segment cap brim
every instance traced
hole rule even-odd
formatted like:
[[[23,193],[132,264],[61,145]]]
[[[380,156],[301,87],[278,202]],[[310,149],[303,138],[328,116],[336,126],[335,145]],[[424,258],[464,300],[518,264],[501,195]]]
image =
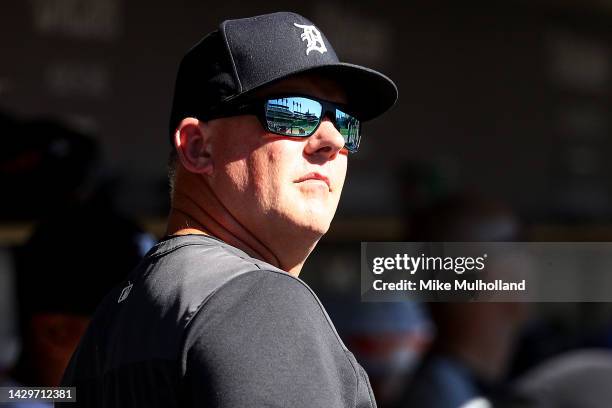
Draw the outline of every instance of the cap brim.
[[[396,103],[398,96],[398,89],[392,80],[383,74],[371,69],[362,66],[346,63],[336,63],[336,64],[320,66],[306,70],[302,72],[316,73],[332,79],[340,85],[346,92],[349,108],[360,120],[365,121],[373,119],[379,116],[388,110]]]
[[[337,83],[347,94],[348,110],[362,121],[366,121],[376,118],[391,108],[398,99],[398,89],[392,80],[383,74],[371,69],[362,66],[339,62],[330,64],[317,66],[291,72],[278,78],[271,82],[260,84],[247,91],[230,98],[224,102],[238,101],[265,87],[291,77],[303,74],[316,74],[330,79]]]

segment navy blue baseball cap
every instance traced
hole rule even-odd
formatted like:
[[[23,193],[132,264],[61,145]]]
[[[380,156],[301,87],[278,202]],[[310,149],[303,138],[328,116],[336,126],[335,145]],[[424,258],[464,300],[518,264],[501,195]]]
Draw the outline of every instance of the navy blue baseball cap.
[[[396,85],[386,76],[374,70],[357,65],[340,62],[332,46],[324,35],[312,22],[300,15],[289,12],[280,12],[247,18],[223,21],[217,30],[210,33],[188,51],[180,63],[176,82],[170,122],[171,139],[182,118],[195,117],[204,121],[211,111],[244,99],[255,91],[275,82],[298,74],[315,73],[334,80],[346,92],[349,110],[362,121],[373,119],[391,108],[397,100],[398,93]]]

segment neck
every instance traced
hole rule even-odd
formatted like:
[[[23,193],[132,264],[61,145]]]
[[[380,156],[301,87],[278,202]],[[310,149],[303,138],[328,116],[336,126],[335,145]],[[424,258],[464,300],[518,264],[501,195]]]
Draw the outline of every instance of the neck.
[[[193,184],[195,180],[190,183],[179,181],[179,174],[177,171],[177,180],[167,227],[166,235],[200,234],[213,236],[245,252],[250,256],[264,261],[297,277],[300,272],[307,257],[315,246],[316,242],[309,248],[299,251],[294,246],[293,251],[283,251],[283,257],[277,255],[280,251],[273,248],[260,239],[243,225],[226,209],[207,184],[203,181]],[[183,173],[181,178],[194,178],[192,174],[187,175]]]

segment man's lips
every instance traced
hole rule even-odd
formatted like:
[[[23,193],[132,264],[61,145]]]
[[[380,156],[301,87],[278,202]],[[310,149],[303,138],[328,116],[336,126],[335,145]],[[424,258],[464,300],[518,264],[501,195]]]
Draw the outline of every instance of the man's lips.
[[[331,189],[329,180],[327,177],[316,172],[311,172],[301,177],[293,182],[298,183],[310,180],[319,180],[325,182],[328,188]]]

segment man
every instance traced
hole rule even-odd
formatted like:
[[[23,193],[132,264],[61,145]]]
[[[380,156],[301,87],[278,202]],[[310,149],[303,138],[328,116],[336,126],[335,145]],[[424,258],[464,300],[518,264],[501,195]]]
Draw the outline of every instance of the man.
[[[373,70],[339,62],[329,42],[310,21],[294,13],[277,13],[224,22],[187,53],[179,68],[170,124],[171,140],[176,152],[172,175],[172,205],[166,238],[153,248],[127,281],[105,299],[66,371],[64,384],[77,387],[77,406],[350,407],[371,407],[376,405],[365,373],[342,343],[316,296],[297,276],[311,251],[329,226],[338,203],[345,176],[349,152],[358,150],[360,122],[378,116],[394,104],[398,93],[392,81]]]

